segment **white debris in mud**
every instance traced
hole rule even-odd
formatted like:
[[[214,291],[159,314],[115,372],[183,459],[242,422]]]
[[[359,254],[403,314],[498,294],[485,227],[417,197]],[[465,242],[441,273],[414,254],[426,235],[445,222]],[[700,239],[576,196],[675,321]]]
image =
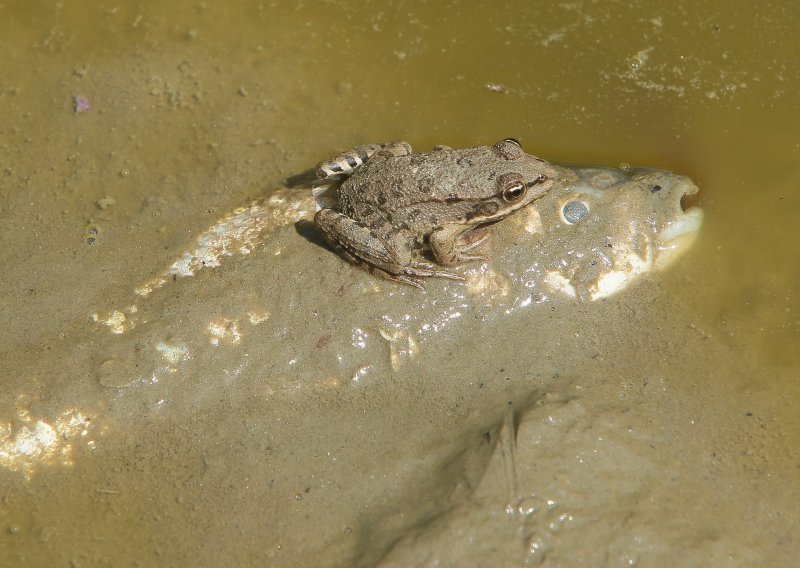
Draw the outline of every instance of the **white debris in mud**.
[[[544,229],[541,217],[538,208],[533,207],[529,207],[518,213],[520,222],[521,222],[525,231],[531,234],[544,234]]]
[[[562,293],[569,297],[574,298],[578,295],[574,287],[569,280],[560,273],[556,271],[547,271],[545,278],[545,283],[551,287],[552,289]]]
[[[171,364],[176,364],[186,359],[188,355],[188,348],[182,344],[170,345],[163,342],[157,344],[156,348],[161,354],[164,359]]]
[[[352,332],[352,341],[351,343],[354,348],[365,349],[369,335],[363,330],[359,328],[354,328]]]
[[[125,323],[127,318],[125,314],[118,310],[113,310],[110,315],[104,318],[97,314],[92,314],[93,321],[98,322],[110,328],[111,332],[115,334],[121,334],[126,330]]]
[[[248,322],[253,325],[257,325],[269,319],[271,315],[269,311],[256,311],[255,310],[247,312]]]
[[[20,471],[29,479],[38,466],[53,465],[69,466],[74,463],[73,454],[74,444],[79,441],[94,450],[96,446],[95,440],[91,437],[92,420],[79,410],[71,409],[63,412],[53,420],[36,419],[27,408],[19,408],[14,422],[0,423],[0,466],[11,471]]]
[[[393,371],[397,371],[407,362],[415,359],[419,352],[419,347],[417,341],[414,336],[403,330],[391,329],[380,329],[378,333],[388,342],[390,353],[390,363]]]
[[[500,298],[507,297],[511,290],[511,285],[508,278],[490,267],[489,263],[484,262],[479,267],[465,271],[467,276],[467,282],[469,293],[473,295],[481,295],[486,301],[488,306],[498,302]]]
[[[264,231],[295,222],[311,214],[314,208],[314,201],[305,193],[281,188],[268,198],[254,201],[248,205],[235,209],[197,237],[195,248],[186,251],[161,275],[143,283],[135,289],[137,295],[145,297],[175,277],[183,277],[194,276],[199,269],[219,266],[223,257],[238,254],[247,255],[261,242]]]
[[[249,254],[262,242],[266,233],[278,227],[312,217],[315,207],[315,198],[307,191],[285,188],[277,189],[270,197],[256,200],[227,214],[196,238],[195,247],[184,252],[165,270],[158,275],[138,285],[134,290],[136,297],[146,298],[153,292],[176,278],[194,276],[200,269],[220,266],[222,257]],[[104,315],[93,313],[92,320],[106,326],[115,334],[121,334],[135,326],[138,321],[130,316],[138,311],[138,304],[134,303],[123,310],[115,309]],[[270,316],[259,313],[249,317],[252,324],[260,323]]]
[[[217,346],[224,340],[232,344],[238,344],[241,340],[241,334],[238,319],[223,318],[209,323],[206,329],[207,333],[211,336],[210,341],[211,345]]]

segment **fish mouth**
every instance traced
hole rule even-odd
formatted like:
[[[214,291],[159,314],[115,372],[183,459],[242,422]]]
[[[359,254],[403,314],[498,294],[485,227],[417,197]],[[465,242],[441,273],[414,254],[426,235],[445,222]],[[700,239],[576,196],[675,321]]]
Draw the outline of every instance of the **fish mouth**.
[[[683,177],[676,189],[673,216],[671,220],[667,222],[658,236],[656,264],[658,269],[662,269],[671,264],[684,252],[691,247],[699,232],[704,216],[703,211],[696,205],[699,188],[688,178]]]

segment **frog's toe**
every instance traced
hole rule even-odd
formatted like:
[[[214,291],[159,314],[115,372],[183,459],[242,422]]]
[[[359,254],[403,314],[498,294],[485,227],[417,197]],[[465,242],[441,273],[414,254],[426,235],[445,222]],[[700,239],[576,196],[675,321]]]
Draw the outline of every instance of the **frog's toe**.
[[[399,282],[413,286],[423,291],[426,291],[425,287],[415,278],[409,275],[392,273],[377,267],[367,265],[368,271],[374,275],[379,276],[387,280]]]
[[[436,271],[433,275],[435,277],[440,277],[449,279],[461,282],[466,282],[466,278],[460,275],[443,271]]]
[[[409,268],[405,270],[405,274],[420,277],[439,277],[459,281],[467,281],[463,276],[453,273],[445,271],[431,269],[429,264],[426,263],[416,262]]]
[[[466,282],[466,278],[460,275],[452,273],[441,271],[436,271],[433,276],[445,278],[461,282]]]
[[[463,253],[458,256],[458,262],[482,261],[489,260],[487,256],[479,254],[471,255],[473,254],[463,254]]]
[[[419,289],[424,292],[427,291],[420,281],[416,279],[409,276],[403,275],[392,275],[390,279],[413,286]]]

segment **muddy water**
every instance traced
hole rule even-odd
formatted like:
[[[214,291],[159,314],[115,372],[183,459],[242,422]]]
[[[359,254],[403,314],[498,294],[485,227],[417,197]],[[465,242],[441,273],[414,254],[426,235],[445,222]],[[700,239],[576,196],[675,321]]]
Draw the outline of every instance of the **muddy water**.
[[[726,3],[510,3],[501,12],[486,3],[238,3],[235,7],[179,2],[113,6],[63,2],[55,5],[5,3],[0,9],[0,260],[0,358],[0,556],[14,565],[425,565],[792,565],[797,553],[800,368],[800,269],[795,246],[800,198],[800,72],[793,48],[799,15],[792,3],[739,5],[734,13]],[[439,321],[435,296],[424,301],[407,290],[369,288],[369,281],[324,250],[296,253],[270,243],[195,276],[167,283],[128,313],[137,286],[162,273],[200,234],[230,211],[272,191],[284,179],[353,144],[403,138],[419,149],[489,143],[513,135],[530,151],[554,161],[667,167],[689,175],[702,187],[697,201],[706,213],[701,236],[677,265],[605,302],[545,304],[504,316],[495,304],[473,304],[462,320],[417,338],[380,336],[387,313]],[[115,335],[92,319],[119,308],[138,326]],[[290,225],[275,230],[275,244],[300,238]],[[335,293],[354,279],[357,292]]]

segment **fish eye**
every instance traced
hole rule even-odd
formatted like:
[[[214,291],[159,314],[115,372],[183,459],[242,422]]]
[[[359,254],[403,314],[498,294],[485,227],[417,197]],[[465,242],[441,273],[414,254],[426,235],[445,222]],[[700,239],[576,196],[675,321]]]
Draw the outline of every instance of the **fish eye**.
[[[512,203],[520,200],[526,194],[526,186],[520,179],[511,179],[504,185],[502,193],[502,198],[507,202]]]
[[[566,203],[562,208],[561,212],[564,221],[569,224],[574,224],[580,221],[589,214],[589,210],[586,204],[577,200],[573,200]]]
[[[507,142],[515,145],[521,149],[521,144],[516,138],[512,138],[511,137],[503,139],[503,142]]]

